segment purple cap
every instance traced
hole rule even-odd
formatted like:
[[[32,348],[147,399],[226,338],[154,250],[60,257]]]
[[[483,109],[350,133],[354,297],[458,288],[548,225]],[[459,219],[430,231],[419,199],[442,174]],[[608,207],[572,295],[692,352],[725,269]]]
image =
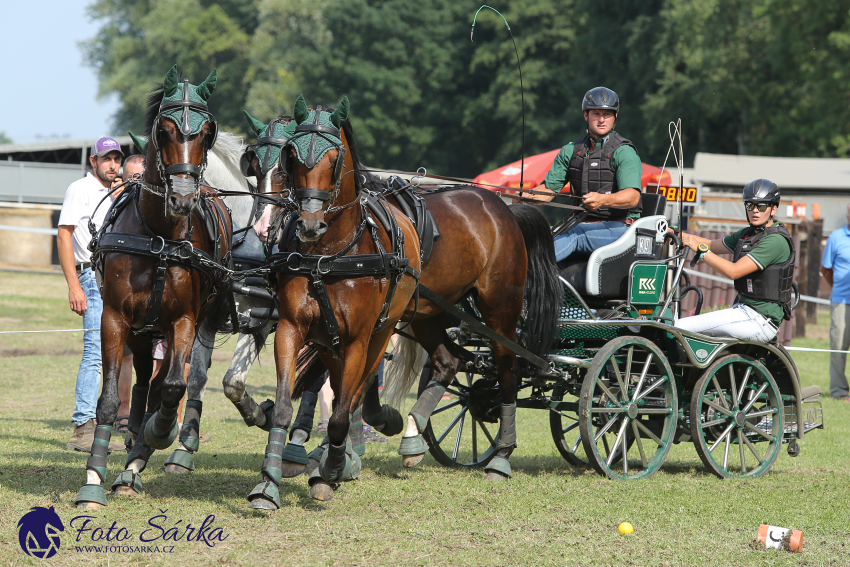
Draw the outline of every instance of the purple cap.
[[[118,151],[124,158],[124,154],[119,143],[115,140],[109,137],[100,137],[91,147],[90,154],[93,156],[101,157],[113,151]]]

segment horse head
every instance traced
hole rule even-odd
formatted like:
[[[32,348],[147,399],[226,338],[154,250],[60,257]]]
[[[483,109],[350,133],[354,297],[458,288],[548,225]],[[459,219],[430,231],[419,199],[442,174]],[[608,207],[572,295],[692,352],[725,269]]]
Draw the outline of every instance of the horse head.
[[[210,113],[206,102],[216,86],[216,69],[212,70],[208,77],[199,85],[191,85],[187,79],[179,80],[176,64],[169,71],[163,84],[161,101],[149,129],[149,141],[145,143],[133,135],[137,147],[141,142],[147,151],[147,163],[156,166],[146,168],[145,179],[151,184],[164,188],[165,207],[166,213],[175,216],[187,216],[198,203],[200,196],[200,186],[207,159],[207,152],[214,146],[218,129],[214,116]]]
[[[349,102],[346,96],[333,113],[326,111],[319,105],[313,110],[308,109],[302,94],[297,99],[294,110],[296,126],[287,146],[291,164],[290,173],[296,201],[301,213],[296,225],[300,240],[311,243],[317,240],[329,229],[325,217],[329,208],[337,204],[336,199],[352,199],[356,190],[353,178],[343,185],[344,170],[353,171],[353,164],[347,141],[341,125],[348,119]]]
[[[271,195],[276,195],[285,199],[289,199],[290,179],[288,171],[288,153],[283,151],[293,134],[296,126],[292,116],[286,115],[279,116],[268,124],[263,123],[251,116],[248,112],[242,110],[251,131],[257,136],[256,144],[245,151],[241,159],[240,165],[242,173],[245,177],[254,176],[257,181],[257,186],[260,193]]]

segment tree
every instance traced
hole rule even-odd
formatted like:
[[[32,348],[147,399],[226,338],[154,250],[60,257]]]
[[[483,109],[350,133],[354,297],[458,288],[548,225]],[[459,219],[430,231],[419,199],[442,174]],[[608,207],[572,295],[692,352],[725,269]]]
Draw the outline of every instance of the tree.
[[[223,129],[244,132],[241,110],[244,106],[246,87],[244,80],[251,35],[257,24],[257,0],[211,2],[206,0],[96,0],[88,9],[90,17],[103,22],[97,36],[81,44],[86,60],[97,72],[100,80],[99,95],[117,94],[122,106],[114,118],[116,129],[141,129],[145,111],[147,95],[155,83],[161,82],[168,69],[176,63],[182,74],[197,84],[215,67],[220,81],[208,105]]]
[[[13,143],[12,139],[6,135],[5,131],[0,131],[0,144],[9,144]]]

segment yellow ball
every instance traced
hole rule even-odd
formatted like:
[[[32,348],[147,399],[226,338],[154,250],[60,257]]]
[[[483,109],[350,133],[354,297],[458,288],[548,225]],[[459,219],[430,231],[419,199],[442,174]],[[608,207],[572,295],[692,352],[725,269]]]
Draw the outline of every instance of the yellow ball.
[[[633,525],[628,522],[623,522],[618,526],[618,530],[620,534],[628,535],[633,533],[634,529]]]

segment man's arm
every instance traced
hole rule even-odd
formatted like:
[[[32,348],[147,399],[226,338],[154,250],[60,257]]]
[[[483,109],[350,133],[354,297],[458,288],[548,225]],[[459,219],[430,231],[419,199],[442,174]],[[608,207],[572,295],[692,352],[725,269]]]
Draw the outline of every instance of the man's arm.
[[[583,196],[583,204],[585,208],[591,211],[595,211],[601,207],[605,207],[623,209],[631,209],[637,206],[640,201],[640,191],[634,188],[626,188],[613,193],[608,194],[592,192]]]
[[[824,278],[831,288],[834,284],[833,277],[833,268],[826,268],[822,266],[821,267],[820,271]]]
[[[87,306],[86,297],[80,285],[76,270],[76,266],[73,249],[73,233],[76,226],[68,225],[58,225],[57,244],[59,259],[69,290],[69,301],[71,310],[81,316],[86,312]]]

